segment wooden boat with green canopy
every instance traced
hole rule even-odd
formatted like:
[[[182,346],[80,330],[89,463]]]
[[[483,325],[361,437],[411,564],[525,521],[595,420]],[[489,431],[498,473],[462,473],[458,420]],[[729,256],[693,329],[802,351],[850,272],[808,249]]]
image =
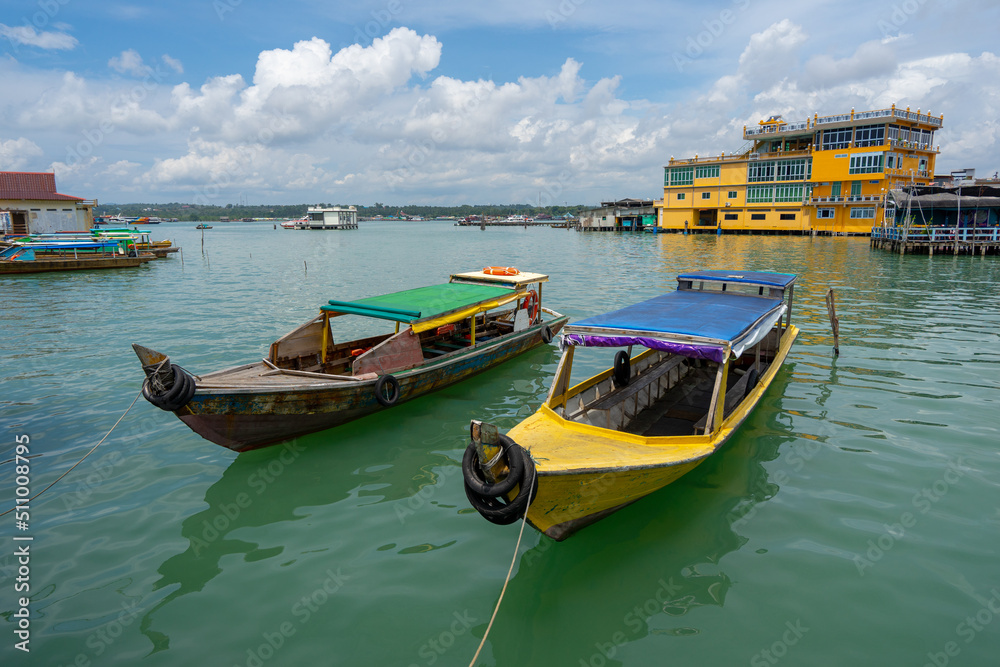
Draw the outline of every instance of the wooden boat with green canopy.
[[[170,361],[166,355],[138,345],[133,345],[147,375],[142,394],[154,405],[174,413],[201,437],[236,451],[252,450],[347,422],[456,383],[549,341],[566,325],[567,317],[542,306],[542,286],[549,276],[508,268],[488,267],[482,271],[453,274],[447,283],[350,301],[332,300],[321,306],[316,316],[271,344],[267,359],[195,376]],[[338,343],[334,335],[332,319],[354,315],[394,323],[394,330],[374,336]]]
[[[474,420],[463,464],[466,492],[471,504],[489,521],[505,525],[526,516],[528,523],[558,541],[678,479],[720,449],[753,410],[773,382],[799,331],[790,321],[795,275],[765,272],[697,271],[679,275],[677,290],[619,310],[579,321],[565,327],[561,340],[563,354],[547,398],[537,411],[503,435],[491,424]],[[571,383],[572,366],[580,348],[619,348],[612,367],[575,385]]]

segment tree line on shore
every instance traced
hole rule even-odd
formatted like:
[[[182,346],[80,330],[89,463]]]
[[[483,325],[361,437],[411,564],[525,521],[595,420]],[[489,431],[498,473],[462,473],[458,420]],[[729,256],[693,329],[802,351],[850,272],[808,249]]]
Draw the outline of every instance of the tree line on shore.
[[[209,221],[222,219],[237,220],[245,218],[294,219],[302,217],[310,206],[332,207],[348,205],[331,203],[280,205],[250,205],[232,204],[207,206],[173,202],[164,204],[135,203],[125,204],[103,204],[94,209],[97,215],[121,215],[127,217],[139,217],[144,216],[187,221]],[[511,215],[522,215],[535,218],[546,215],[556,218],[569,214],[577,215],[579,211],[588,207],[584,205],[569,205],[541,207],[521,204],[493,205],[430,206],[424,205],[390,205],[376,203],[371,206],[355,205],[360,218],[380,217],[384,218],[421,217],[425,219],[448,217],[462,218],[475,215],[497,217],[505,217]]]

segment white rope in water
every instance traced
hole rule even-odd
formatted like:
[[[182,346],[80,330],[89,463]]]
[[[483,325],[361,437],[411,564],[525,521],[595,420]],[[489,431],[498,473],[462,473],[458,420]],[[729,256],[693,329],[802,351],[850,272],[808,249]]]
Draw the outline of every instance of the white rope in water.
[[[474,667],[476,661],[487,639],[503,598],[515,564],[517,560],[518,553],[526,522],[526,517],[531,504],[532,499],[530,496],[522,518],[522,523],[509,570],[492,616],[479,646],[468,667]]]
[[[38,497],[66,476],[81,463],[106,440],[117,426],[124,418],[128,413],[142,394],[142,389],[141,389],[129,406],[104,437],[76,463],[55,480],[28,500],[28,502],[32,501]],[[1,517],[17,509],[17,505],[8,510],[0,513]],[[145,380],[142,387],[145,387],[146,382]]]

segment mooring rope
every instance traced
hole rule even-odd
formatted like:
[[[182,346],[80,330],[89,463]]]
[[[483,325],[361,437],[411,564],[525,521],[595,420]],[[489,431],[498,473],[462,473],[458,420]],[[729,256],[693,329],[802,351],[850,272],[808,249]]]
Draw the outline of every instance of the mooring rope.
[[[119,419],[115,423],[104,437],[75,464],[47,486],[29,499],[29,503],[38,497],[65,477],[74,469],[79,465],[109,437],[113,431],[128,413],[142,394],[142,387],[139,392]],[[15,510],[19,506],[15,505],[15,507],[1,513],[1,517]],[[143,382],[143,388],[145,388],[147,380]]]
[[[492,626],[499,609],[512,574],[513,568],[517,560],[518,553],[526,522],[526,517],[532,501],[531,492],[532,491],[529,487],[529,494],[527,506],[525,508],[522,523],[510,566],[497,603],[486,630],[479,646],[468,667],[474,667],[476,661],[487,639]]]

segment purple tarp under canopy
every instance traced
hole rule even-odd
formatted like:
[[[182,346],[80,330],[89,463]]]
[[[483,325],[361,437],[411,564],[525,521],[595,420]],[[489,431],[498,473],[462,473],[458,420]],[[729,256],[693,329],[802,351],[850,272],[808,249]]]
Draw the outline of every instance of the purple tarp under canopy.
[[[568,334],[562,337],[565,345],[580,345],[590,347],[620,347],[635,345],[668,352],[694,359],[703,359],[721,363],[725,360],[726,351],[721,347],[705,345],[687,344],[672,342],[656,338],[639,336],[616,336],[598,335]]]

